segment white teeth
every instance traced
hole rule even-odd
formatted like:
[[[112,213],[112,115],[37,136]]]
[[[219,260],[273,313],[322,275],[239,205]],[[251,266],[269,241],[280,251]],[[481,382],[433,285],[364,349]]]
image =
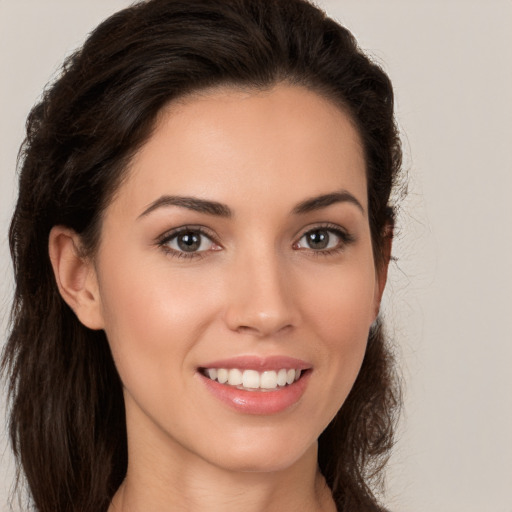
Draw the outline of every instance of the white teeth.
[[[217,379],[219,383],[223,384],[227,382],[228,380],[228,370],[226,369],[218,369],[217,372]]]
[[[263,389],[275,389],[277,386],[277,373],[274,371],[266,371],[261,374],[260,381],[260,387]]]
[[[237,369],[230,369],[229,371],[228,384],[233,386],[237,386],[242,384],[243,380],[243,375],[241,371]]]
[[[283,386],[286,385],[287,377],[287,371],[286,369],[282,369],[278,371],[277,376],[277,383],[279,386]]]
[[[299,379],[302,373],[300,369],[281,369],[277,371],[272,370],[268,371],[259,372],[255,370],[248,370],[217,368],[206,368],[204,374],[212,380],[216,380],[220,383],[247,389],[256,389],[271,390],[291,384]]]
[[[243,387],[248,388],[259,388],[260,386],[260,376],[258,372],[253,370],[246,370],[243,372],[242,383]]]

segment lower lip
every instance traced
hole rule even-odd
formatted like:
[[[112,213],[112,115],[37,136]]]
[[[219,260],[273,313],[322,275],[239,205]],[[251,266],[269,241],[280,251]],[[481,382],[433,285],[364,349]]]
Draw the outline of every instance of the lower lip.
[[[302,375],[300,379],[289,385],[274,391],[248,391],[231,386],[222,384],[200,374],[201,377],[207,389],[217,398],[232,408],[243,413],[259,415],[265,415],[276,414],[286,410],[299,402],[300,399],[305,391],[310,375],[310,370]]]

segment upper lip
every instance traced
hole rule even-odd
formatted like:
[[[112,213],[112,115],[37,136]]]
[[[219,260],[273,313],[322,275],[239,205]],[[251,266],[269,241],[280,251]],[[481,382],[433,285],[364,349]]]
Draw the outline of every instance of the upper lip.
[[[262,356],[244,355],[234,357],[220,360],[212,361],[200,366],[200,368],[212,368],[239,369],[243,370],[247,369],[261,371],[287,369],[296,369],[305,370],[310,369],[312,365],[302,360],[284,355]]]

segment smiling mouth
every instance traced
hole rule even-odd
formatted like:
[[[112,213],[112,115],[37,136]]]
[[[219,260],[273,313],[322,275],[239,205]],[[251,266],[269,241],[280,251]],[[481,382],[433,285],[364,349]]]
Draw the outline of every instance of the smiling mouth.
[[[251,391],[274,391],[285,388],[289,386],[300,379],[307,370],[295,369],[289,369],[269,370],[260,372],[252,369],[243,370],[235,368],[228,369],[224,368],[200,368],[199,370],[202,375],[221,384],[242,390]]]

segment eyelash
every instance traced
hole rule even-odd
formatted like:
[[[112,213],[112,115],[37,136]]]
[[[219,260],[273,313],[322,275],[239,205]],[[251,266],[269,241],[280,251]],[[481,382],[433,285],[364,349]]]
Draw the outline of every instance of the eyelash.
[[[348,246],[357,240],[353,235],[333,224],[323,224],[304,231],[293,245],[295,250],[304,250],[308,251],[314,256],[328,256],[340,253]],[[222,247],[210,231],[200,226],[183,226],[164,233],[157,241],[157,245],[168,255],[172,257],[190,259],[197,259],[205,257],[208,250],[187,252],[173,249],[168,246],[171,241],[184,234],[191,233],[205,237],[212,243],[220,247]],[[316,231],[324,231],[334,235],[339,238],[340,242],[333,248],[321,250],[316,250],[309,248],[296,248],[297,244],[307,235]]]
[[[180,251],[173,249],[168,246],[170,242],[178,237],[187,233],[199,234],[201,237],[205,237],[210,240],[214,244],[220,246],[211,232],[200,226],[183,226],[164,233],[157,241],[157,245],[167,254],[172,257],[190,259],[198,259],[204,257],[207,251],[200,251],[192,252]]]
[[[298,238],[298,242],[293,243],[295,247],[300,240],[309,234],[320,231],[325,231],[338,237],[340,241],[336,246],[329,249],[319,250],[308,248],[302,249],[308,251],[315,257],[325,257],[337,254],[343,252],[347,247],[355,242],[356,238],[351,234],[337,225],[333,224],[322,224],[307,230]]]

